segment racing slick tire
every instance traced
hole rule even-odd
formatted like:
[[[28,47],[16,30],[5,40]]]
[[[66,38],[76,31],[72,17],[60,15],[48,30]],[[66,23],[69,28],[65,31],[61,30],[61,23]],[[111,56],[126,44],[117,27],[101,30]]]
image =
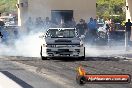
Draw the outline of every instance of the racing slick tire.
[[[42,60],[47,60],[47,57],[43,57],[42,52],[42,47],[41,45],[40,55]]]

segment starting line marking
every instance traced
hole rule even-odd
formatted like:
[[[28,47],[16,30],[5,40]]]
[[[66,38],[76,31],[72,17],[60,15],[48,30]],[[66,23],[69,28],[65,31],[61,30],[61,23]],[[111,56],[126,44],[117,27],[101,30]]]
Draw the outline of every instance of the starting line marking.
[[[0,72],[0,88],[24,88],[22,87],[14,81],[11,79],[7,77],[7,76]]]

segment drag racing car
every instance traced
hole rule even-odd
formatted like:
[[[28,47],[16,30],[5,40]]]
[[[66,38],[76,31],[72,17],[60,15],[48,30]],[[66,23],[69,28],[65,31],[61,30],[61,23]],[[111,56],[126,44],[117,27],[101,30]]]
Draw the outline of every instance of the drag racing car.
[[[79,38],[78,34],[75,28],[49,28],[46,33],[43,37],[41,37],[43,42],[42,43],[40,53],[42,60],[49,58],[55,58],[70,57],[84,59],[85,57],[85,48],[83,43],[81,39],[82,38]]]

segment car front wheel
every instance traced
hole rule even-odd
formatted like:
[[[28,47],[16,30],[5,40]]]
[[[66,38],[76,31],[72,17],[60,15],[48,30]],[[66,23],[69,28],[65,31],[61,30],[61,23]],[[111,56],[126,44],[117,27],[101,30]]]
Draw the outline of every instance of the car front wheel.
[[[40,55],[42,60],[47,60],[47,57],[43,57],[42,52],[42,47],[41,45]]]

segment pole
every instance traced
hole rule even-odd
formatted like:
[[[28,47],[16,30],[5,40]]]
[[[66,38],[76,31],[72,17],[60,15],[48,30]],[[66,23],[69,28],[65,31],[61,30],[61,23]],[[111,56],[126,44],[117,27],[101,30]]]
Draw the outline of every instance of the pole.
[[[125,31],[125,49],[127,52],[128,48],[128,32]]]

